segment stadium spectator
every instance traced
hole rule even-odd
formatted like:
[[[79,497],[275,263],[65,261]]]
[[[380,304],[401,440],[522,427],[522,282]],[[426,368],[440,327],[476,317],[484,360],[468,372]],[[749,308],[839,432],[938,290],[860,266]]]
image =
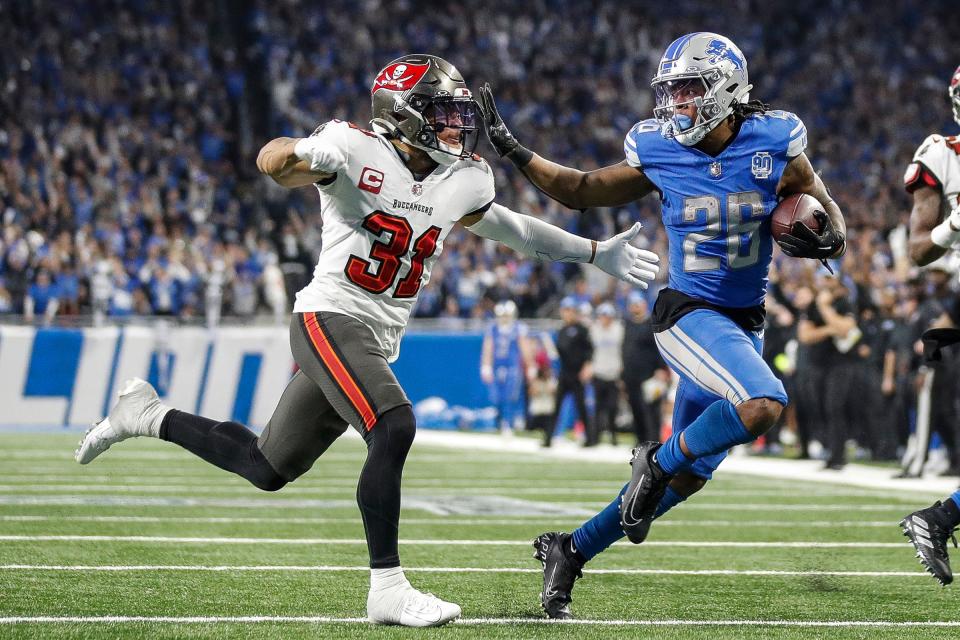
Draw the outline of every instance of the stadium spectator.
[[[953,133],[943,85],[957,63],[953,36],[960,28],[955,2],[930,0],[919,13],[911,2],[797,0],[731,4],[718,14],[715,1],[693,0],[668,14],[639,4],[581,0],[567,3],[490,1],[481,10],[459,5],[443,12],[423,11],[423,2],[384,2],[371,12],[345,0],[309,4],[290,0],[244,3],[251,12],[226,22],[214,14],[222,4],[185,0],[115,3],[109,0],[8,3],[0,7],[0,73],[0,315],[24,315],[29,288],[46,272],[59,301],[55,320],[93,315],[104,321],[164,313],[183,320],[208,314],[216,300],[224,317],[275,316],[310,276],[319,247],[320,214],[311,188],[287,194],[253,172],[253,149],[271,130],[301,136],[330,116],[365,124],[369,115],[361,97],[382,62],[413,49],[431,50],[450,59],[468,76],[493,83],[504,115],[532,146],[567,164],[589,167],[619,162],[624,132],[651,112],[649,77],[663,45],[678,34],[709,27],[735,38],[757,70],[752,96],[802,115],[813,134],[810,154],[847,214],[851,237],[842,268],[858,315],[872,304],[896,325],[880,379],[882,396],[895,407],[895,424],[861,436],[883,458],[905,445],[919,364],[912,337],[929,326],[927,275],[911,272],[904,247],[909,201],[901,186],[902,172],[918,143],[931,132]],[[624,311],[628,291],[582,272],[579,266],[531,263],[462,232],[449,235],[432,284],[415,313],[420,316],[453,320],[489,315],[494,299],[514,299],[521,317],[552,317],[561,296],[572,293],[593,305],[608,300]],[[509,164],[492,162],[502,203],[583,234],[601,237],[641,219],[645,247],[665,257],[665,237],[652,200],[580,214],[542,196]],[[808,365],[811,346],[801,344],[793,377],[802,455],[824,419],[816,411],[817,364]],[[783,283],[777,297],[789,313],[801,312],[813,298],[811,264],[776,256],[775,270]],[[797,323],[780,322],[781,341],[768,333],[771,359],[786,353]],[[223,266],[222,295],[210,298],[207,291],[215,263]],[[286,297],[281,296],[270,256],[275,254]],[[780,30],[756,30],[757,24],[779,24]],[[960,447],[953,445],[954,467],[960,462]],[[335,48],[324,34],[338,34]]]
[[[556,343],[560,364],[555,400],[555,413],[549,429],[545,433],[543,446],[551,447],[559,412],[567,395],[572,395],[577,415],[584,426],[585,439],[584,446],[595,446],[598,442],[595,424],[587,410],[585,388],[592,376],[591,360],[593,353],[593,347],[588,329],[583,323],[579,310],[580,306],[574,298],[566,297],[561,301],[560,312],[563,325],[558,331]]]
[[[49,273],[45,270],[40,270],[37,275],[35,282],[29,286],[24,303],[24,314],[26,322],[33,322],[36,315],[42,316],[45,324],[49,325],[55,316],[60,305],[58,288],[52,281]]]
[[[631,410],[633,429],[637,442],[652,441],[658,440],[660,423],[659,397],[650,397],[658,394],[646,394],[643,389],[650,388],[653,380],[657,379],[663,388],[669,383],[669,373],[656,345],[646,300],[640,292],[633,292],[628,299],[628,315],[625,321],[622,348],[622,360],[623,364],[622,381]]]
[[[622,349],[624,338],[624,327],[617,317],[617,311],[611,303],[605,302],[597,307],[597,319],[589,329],[591,341],[593,345],[592,368],[592,381],[595,398],[595,418],[598,437],[609,430],[612,445],[617,443],[616,418],[619,411],[620,390],[619,383],[623,367],[622,356]]]

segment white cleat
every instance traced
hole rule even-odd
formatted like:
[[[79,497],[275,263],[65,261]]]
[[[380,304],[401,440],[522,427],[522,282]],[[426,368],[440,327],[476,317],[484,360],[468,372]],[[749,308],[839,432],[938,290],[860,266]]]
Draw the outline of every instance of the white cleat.
[[[84,436],[75,452],[75,459],[81,464],[87,464],[116,443],[135,436],[159,437],[160,426],[165,415],[171,408],[162,404],[154,388],[147,382],[137,377],[125,382],[119,391],[118,400],[107,417],[94,425]]]
[[[462,612],[459,605],[445,601],[429,593],[422,593],[407,583],[394,588],[369,591],[367,606],[368,619],[375,624],[396,625],[411,627],[434,627],[443,625],[459,617]]]

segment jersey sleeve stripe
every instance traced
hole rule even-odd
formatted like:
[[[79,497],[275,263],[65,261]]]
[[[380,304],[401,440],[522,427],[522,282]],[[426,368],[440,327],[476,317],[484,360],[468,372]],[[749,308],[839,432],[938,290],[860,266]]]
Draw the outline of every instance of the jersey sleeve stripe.
[[[625,140],[625,146],[626,146],[633,151],[636,151],[637,147],[636,148],[636,143],[629,137],[628,136]]]
[[[641,166],[641,163],[638,154],[625,145],[625,154],[627,162],[632,166],[639,167]]]
[[[803,122],[799,122],[797,126],[790,132],[789,136],[792,138],[796,135],[803,131],[805,128]]]
[[[375,411],[346,366],[332,348],[328,337],[324,333],[314,312],[305,312],[303,316],[303,325],[312,344],[324,367],[357,413],[368,431],[373,428],[377,418]]]
[[[787,150],[787,158],[794,158],[804,151],[807,145],[807,138],[804,131],[804,134],[790,140]]]

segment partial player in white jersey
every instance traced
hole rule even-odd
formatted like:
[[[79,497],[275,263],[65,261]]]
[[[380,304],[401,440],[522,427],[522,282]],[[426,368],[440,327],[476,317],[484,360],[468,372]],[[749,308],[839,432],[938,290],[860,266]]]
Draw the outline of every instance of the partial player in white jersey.
[[[928,137],[918,149],[904,176],[905,188],[913,195],[913,207],[910,218],[909,250],[912,261],[922,266],[935,261],[960,244],[960,136],[944,136],[935,134]],[[947,541],[960,524],[960,489],[942,501],[907,515],[899,524],[915,548],[918,558],[925,568],[943,585],[949,584],[953,579],[947,551]],[[926,331],[923,335],[925,355],[931,360],[940,360],[940,348],[960,342],[960,332],[951,318],[955,314],[944,314],[941,327]],[[948,90],[954,119],[960,126],[960,66],[953,74]]]
[[[298,293],[290,328],[291,350],[300,369],[291,380],[261,436],[236,422],[220,422],[164,406],[148,382],[128,380],[109,416],[86,434],[75,456],[84,465],[117,442],[133,436],[151,436],[174,442],[209,462],[243,477],[259,488],[274,492],[303,474],[350,424],[363,435],[369,450],[356,491],[370,553],[371,581],[366,610],[371,622],[412,626],[438,626],[461,615],[459,606],[412,588],[400,567],[398,548],[401,472],[417,428],[410,403],[387,363],[398,356],[400,340],[420,289],[425,286],[448,233],[458,222],[482,237],[497,240],[523,254],[540,259],[591,263],[620,279],[643,288],[657,273],[658,256],[629,245],[640,225],[603,242],[584,239],[494,203],[494,180],[489,166],[472,152],[477,144],[480,109],[458,71],[446,61],[431,55],[408,55],[392,62],[378,73],[372,88],[372,132],[337,119],[320,125],[309,138],[277,138],[263,147],[257,160],[259,170],[289,188],[317,185],[323,215],[322,248],[312,282]]]

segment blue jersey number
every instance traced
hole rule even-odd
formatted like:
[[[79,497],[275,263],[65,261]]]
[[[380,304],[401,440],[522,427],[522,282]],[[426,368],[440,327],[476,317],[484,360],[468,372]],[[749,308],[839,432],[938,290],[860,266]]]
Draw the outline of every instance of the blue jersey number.
[[[761,193],[752,191],[727,194],[726,203],[726,254],[728,267],[734,269],[749,267],[757,262],[759,255],[759,229],[764,211]],[[706,213],[706,228],[702,231],[690,232],[683,239],[684,271],[689,272],[717,271],[721,265],[721,257],[698,255],[697,248],[699,244],[712,240],[722,235],[721,200],[713,194],[684,198],[683,220],[688,223],[696,223],[700,210]],[[749,244],[749,249],[745,256],[740,249],[745,236]],[[744,216],[744,207],[749,207]],[[744,218],[754,218],[748,221]]]

